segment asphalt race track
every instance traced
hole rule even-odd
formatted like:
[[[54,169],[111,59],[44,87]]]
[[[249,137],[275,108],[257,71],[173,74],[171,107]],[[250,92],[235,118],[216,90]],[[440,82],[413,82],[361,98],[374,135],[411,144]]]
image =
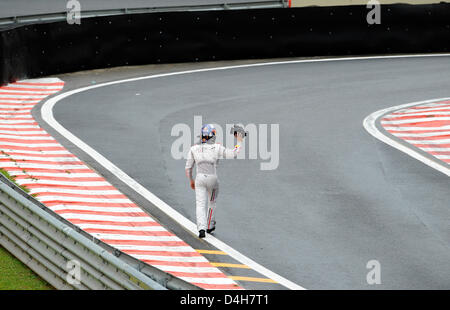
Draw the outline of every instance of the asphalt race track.
[[[201,115],[204,121],[223,126],[236,122],[247,124],[279,124],[279,167],[274,170],[260,171],[262,159],[222,161],[219,167],[220,191],[218,198],[217,229],[215,236],[267,268],[308,289],[450,289],[450,283],[450,207],[449,177],[373,138],[362,126],[365,116],[381,109],[410,102],[450,96],[450,57],[432,58],[381,59],[272,65],[195,73],[137,81],[94,89],[68,97],[54,107],[55,118],[67,129],[106,157],[132,177],[189,219],[195,222],[194,193],[189,187],[184,172],[185,161],[173,159],[170,147],[177,138],[170,135],[175,124],[184,123],[193,128],[194,115]],[[61,75],[68,88],[89,85],[103,73],[110,80],[119,79],[120,69],[112,72]],[[366,264],[371,260],[378,260],[381,266],[381,285],[368,285]],[[141,76],[154,74],[154,69],[130,68],[129,75]],[[190,64],[189,68],[201,68],[206,64]],[[168,71],[179,69],[166,67]],[[216,63],[220,66],[230,63]]]

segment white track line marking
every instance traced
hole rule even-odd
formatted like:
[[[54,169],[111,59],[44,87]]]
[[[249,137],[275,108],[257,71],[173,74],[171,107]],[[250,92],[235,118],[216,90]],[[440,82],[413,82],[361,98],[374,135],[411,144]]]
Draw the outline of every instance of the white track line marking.
[[[402,109],[414,106],[419,105],[441,101],[449,100],[450,98],[438,98],[440,99],[435,99],[417,102],[409,103],[388,108],[377,111],[371,114],[364,119],[363,124],[364,127],[371,135],[385,143],[403,152],[427,165],[434,169],[438,170],[448,176],[450,176],[450,169],[447,167],[432,160],[418,152],[414,148],[406,146],[402,144],[381,132],[376,126],[376,121],[382,116],[391,112]]]
[[[56,121],[53,115],[53,108],[56,103],[72,95],[97,88],[124,83],[156,78],[204,72],[246,68],[264,66],[306,63],[314,63],[344,61],[386,59],[412,58],[435,57],[449,57],[450,54],[430,54],[428,55],[407,55],[385,56],[356,57],[318,59],[299,60],[256,63],[250,64],[191,70],[177,72],[158,74],[109,82],[85,87],[65,92],[54,97],[48,100],[42,105],[41,112],[43,120],[55,130],[95,160],[101,165],[138,193],[173,219],[186,229],[197,236],[197,226],[133,179],[98,152],[78,138]],[[250,267],[254,270],[267,277],[290,289],[297,290],[303,290],[305,288],[273,272],[257,263],[213,236],[208,235],[204,240],[226,253],[241,263]]]

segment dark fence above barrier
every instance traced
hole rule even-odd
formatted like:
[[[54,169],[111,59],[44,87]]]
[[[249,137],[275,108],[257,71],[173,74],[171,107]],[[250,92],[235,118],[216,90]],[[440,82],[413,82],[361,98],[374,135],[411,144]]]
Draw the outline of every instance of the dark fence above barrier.
[[[290,9],[273,9],[195,12],[172,12],[103,17],[84,19],[81,25],[70,25],[65,22],[59,22],[29,25],[2,31],[0,35],[0,84],[24,78],[30,78],[84,70],[129,65],[243,59],[313,56],[446,52],[450,51],[450,3],[427,5],[382,5],[381,10],[381,24],[368,25],[366,17],[370,10],[365,6],[313,7]]]

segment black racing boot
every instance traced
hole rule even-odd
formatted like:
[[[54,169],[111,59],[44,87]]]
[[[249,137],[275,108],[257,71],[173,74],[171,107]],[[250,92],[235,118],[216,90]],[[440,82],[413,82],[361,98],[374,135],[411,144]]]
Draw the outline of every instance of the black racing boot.
[[[215,226],[209,229],[207,229],[207,233],[209,234],[215,230]]]
[[[203,229],[199,231],[199,238],[205,238],[205,229],[204,231]]]

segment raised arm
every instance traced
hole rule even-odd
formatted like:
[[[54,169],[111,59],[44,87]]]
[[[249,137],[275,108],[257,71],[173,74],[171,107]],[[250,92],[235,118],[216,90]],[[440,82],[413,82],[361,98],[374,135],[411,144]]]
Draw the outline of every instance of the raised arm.
[[[234,148],[235,149],[226,148],[223,146],[222,145],[219,149],[219,158],[229,159],[233,159],[236,158],[240,150],[242,143],[243,140],[242,135],[238,134],[236,135],[238,143]]]

